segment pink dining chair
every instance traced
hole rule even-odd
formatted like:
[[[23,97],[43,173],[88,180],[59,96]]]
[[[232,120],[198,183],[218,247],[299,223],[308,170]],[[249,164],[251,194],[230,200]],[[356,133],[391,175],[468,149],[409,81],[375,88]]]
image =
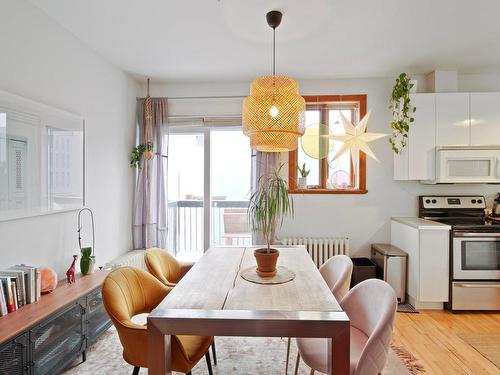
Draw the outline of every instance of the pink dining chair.
[[[347,314],[350,320],[350,375],[378,375],[385,366],[392,337],[394,319],[397,307],[397,298],[391,286],[382,280],[374,279],[368,279],[358,284],[346,294],[341,303],[341,307]],[[311,375],[316,371],[328,373],[328,360],[327,356],[328,348],[327,339],[307,338],[296,338],[299,354],[303,360],[311,369]],[[295,374],[297,374],[299,361],[296,362]]]
[[[319,271],[337,301],[341,301],[344,296],[349,290],[353,268],[353,264],[351,258],[345,255],[335,255],[327,260],[319,269]],[[288,338],[286,363],[285,364],[286,369],[284,374],[288,374],[288,367],[290,352],[291,339]],[[297,358],[297,363],[300,363],[300,355]]]
[[[336,300],[340,302],[349,290],[353,268],[353,264],[351,258],[345,255],[336,255],[327,260],[319,269],[319,271],[325,281],[332,292]]]

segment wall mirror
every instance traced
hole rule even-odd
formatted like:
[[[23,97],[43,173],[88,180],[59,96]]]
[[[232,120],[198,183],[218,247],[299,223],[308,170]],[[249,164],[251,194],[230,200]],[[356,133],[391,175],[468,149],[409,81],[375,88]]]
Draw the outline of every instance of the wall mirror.
[[[85,151],[84,120],[79,116],[44,105],[0,90],[0,221],[47,214],[81,208],[85,203]]]

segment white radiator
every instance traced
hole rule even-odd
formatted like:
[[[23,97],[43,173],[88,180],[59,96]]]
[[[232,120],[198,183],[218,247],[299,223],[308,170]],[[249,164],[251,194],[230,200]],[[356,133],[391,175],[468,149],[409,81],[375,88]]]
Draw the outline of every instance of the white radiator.
[[[145,270],[147,270],[145,262],[144,257],[145,250],[132,250],[107,263],[105,266],[105,269],[113,269],[121,267],[128,266],[139,268]]]
[[[282,245],[304,245],[318,268],[332,256],[341,254],[345,255],[349,255],[349,240],[347,237],[331,238],[321,238],[299,237],[294,237],[292,238],[287,238],[281,239]]]

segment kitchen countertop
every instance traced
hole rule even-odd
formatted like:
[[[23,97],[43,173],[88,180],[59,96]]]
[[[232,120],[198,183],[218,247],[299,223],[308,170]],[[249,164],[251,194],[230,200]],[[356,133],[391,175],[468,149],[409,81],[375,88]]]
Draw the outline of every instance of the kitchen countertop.
[[[449,225],[433,221],[419,218],[415,217],[392,217],[391,220],[395,221],[402,224],[410,226],[416,228],[420,230],[424,229],[427,230],[450,230],[451,226]]]

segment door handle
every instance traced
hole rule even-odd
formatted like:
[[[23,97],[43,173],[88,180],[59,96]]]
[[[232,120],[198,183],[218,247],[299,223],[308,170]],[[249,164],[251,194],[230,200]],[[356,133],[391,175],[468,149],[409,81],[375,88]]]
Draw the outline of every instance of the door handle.
[[[469,283],[455,283],[454,285],[458,287],[471,288],[500,288],[500,283],[496,284],[483,284],[479,283],[475,284]]]
[[[453,237],[458,237],[477,238],[496,238],[500,237],[500,232],[458,232],[457,231],[453,232]]]

